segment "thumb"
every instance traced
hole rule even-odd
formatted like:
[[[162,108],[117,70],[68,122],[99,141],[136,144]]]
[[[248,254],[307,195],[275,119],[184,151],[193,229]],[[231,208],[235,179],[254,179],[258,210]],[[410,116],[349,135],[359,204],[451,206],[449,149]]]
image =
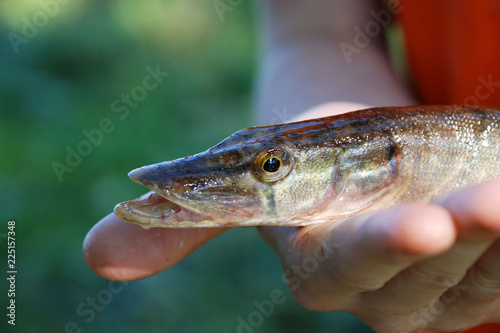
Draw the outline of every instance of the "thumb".
[[[97,223],[88,233],[83,244],[83,254],[89,268],[98,275],[109,280],[128,281],[149,277],[171,267],[205,243],[227,230],[228,228],[171,229],[159,228],[145,229],[137,225],[123,221],[113,214],[110,214]]]

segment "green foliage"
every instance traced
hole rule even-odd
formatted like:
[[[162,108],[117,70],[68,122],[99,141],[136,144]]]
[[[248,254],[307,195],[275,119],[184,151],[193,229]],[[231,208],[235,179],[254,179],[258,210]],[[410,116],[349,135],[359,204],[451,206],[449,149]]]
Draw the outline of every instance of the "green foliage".
[[[243,2],[225,13],[222,21],[211,1],[190,0],[180,1],[53,1],[31,2],[10,0],[0,3],[0,157],[0,211],[2,226],[0,233],[6,233],[6,223],[10,218],[16,221],[18,279],[17,284],[17,330],[25,332],[63,332],[74,323],[85,332],[235,332],[238,326],[237,317],[247,318],[255,309],[253,302],[266,300],[274,289],[280,289],[286,299],[254,332],[322,331],[327,332],[367,331],[366,327],[348,315],[309,312],[297,305],[281,278],[281,272],[277,258],[253,229],[233,230],[207,245],[173,268],[150,279],[129,283],[121,288],[96,276],[87,268],[81,253],[81,244],[88,230],[117,203],[141,195],[145,189],[127,179],[127,171],[140,166],[203,151],[238,129],[252,125],[250,94],[257,53],[252,4]],[[147,96],[125,112],[122,94],[131,94],[157,66],[169,75],[153,89],[146,90]],[[89,311],[88,300],[100,296],[113,296],[101,310]],[[79,147],[88,151],[73,167],[66,162],[69,149],[78,151]],[[90,142],[85,133],[94,133],[102,124],[107,118],[107,130],[94,137],[96,143],[85,146],[84,141]],[[39,23],[34,36],[25,38],[26,22]],[[10,331],[3,314],[0,331]],[[68,172],[55,171],[54,165],[66,165]],[[0,239],[1,253],[6,253],[6,239]],[[44,23],[42,14],[52,11]],[[53,6],[42,9],[41,3]],[[123,108],[117,113],[116,104]]]

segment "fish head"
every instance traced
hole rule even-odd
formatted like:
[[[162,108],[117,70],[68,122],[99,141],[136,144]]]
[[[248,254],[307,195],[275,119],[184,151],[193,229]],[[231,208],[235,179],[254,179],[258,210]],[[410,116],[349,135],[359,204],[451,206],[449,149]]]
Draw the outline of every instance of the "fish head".
[[[328,220],[341,218],[361,211],[378,200],[394,187],[397,171],[395,151],[391,143],[375,139],[365,142],[343,144],[326,139],[331,133],[313,121],[296,124],[248,128],[237,132],[209,150],[195,155],[147,166],[132,171],[128,174],[132,180],[145,186],[154,191],[149,197],[122,203],[115,207],[115,213],[123,219],[147,227],[202,227],[268,225],[304,225],[317,222],[319,218]]]
[[[326,188],[331,181],[331,165],[318,165],[312,153],[286,136],[276,134],[276,128],[256,127],[239,131],[205,152],[174,160],[141,167],[130,172],[129,176],[133,181],[145,186],[153,191],[149,196],[143,198],[122,203],[115,207],[115,213],[122,219],[149,227],[160,226],[181,227],[251,225],[282,221],[312,207],[324,191],[318,191],[317,186]],[[329,159],[324,155],[323,160]]]

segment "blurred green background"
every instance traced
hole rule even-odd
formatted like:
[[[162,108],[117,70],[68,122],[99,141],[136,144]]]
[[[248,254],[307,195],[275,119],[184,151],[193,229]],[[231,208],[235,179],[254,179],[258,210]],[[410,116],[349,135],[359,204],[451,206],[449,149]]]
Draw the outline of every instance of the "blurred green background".
[[[83,260],[81,246],[87,231],[117,203],[141,195],[145,189],[126,178],[127,171],[140,166],[204,151],[238,129],[255,124],[251,112],[251,93],[258,55],[256,28],[260,24],[254,2],[189,0],[163,1],[3,0],[0,4],[0,189],[0,239],[2,266],[6,272],[7,220],[16,220],[17,266],[16,327],[6,324],[7,282],[1,282],[1,332],[132,332],[251,332],[239,326],[238,317],[246,320],[256,309],[254,301],[268,300],[272,289],[282,290],[287,300],[251,331],[258,332],[371,332],[350,314],[311,312],[296,304],[282,279],[279,261],[254,228],[234,229],[208,244],[173,268],[151,278],[123,285],[110,283],[91,273]],[[149,69],[158,67],[170,75],[127,111],[114,112],[113,102],[140,86]],[[81,142],[87,140],[83,132],[98,128],[104,118],[110,119],[112,129],[96,144],[84,147]],[[68,150],[89,149],[75,166],[56,175],[54,162],[66,165]],[[102,301],[94,312],[87,301],[94,297]],[[214,5],[227,4],[229,9],[221,17]]]

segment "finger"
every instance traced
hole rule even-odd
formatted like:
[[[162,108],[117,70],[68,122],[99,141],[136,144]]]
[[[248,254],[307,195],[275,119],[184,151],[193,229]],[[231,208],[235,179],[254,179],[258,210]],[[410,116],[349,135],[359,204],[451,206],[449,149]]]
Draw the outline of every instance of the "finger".
[[[157,228],[145,229],[137,225],[125,222],[114,215],[110,214],[97,223],[88,233],[83,243],[83,254],[88,266],[98,275],[106,279],[124,281],[135,280],[151,276],[174,265],[202,245],[228,229],[225,228],[175,229]]]
[[[362,216],[347,220],[339,224],[328,224],[296,229],[285,229],[280,232],[265,230],[265,238],[270,239],[280,255],[285,271],[285,275],[291,282],[300,280],[300,288],[297,287],[294,293],[299,303],[309,308],[317,310],[334,310],[353,295],[363,291],[378,289],[396,274],[416,261],[446,250],[453,244],[455,233],[451,219],[445,210],[437,206],[418,204],[413,204],[378,213],[370,217]]]
[[[294,227],[276,227],[272,226],[268,227],[262,226],[257,228],[261,235],[266,241],[278,254],[288,251],[290,241],[297,235],[300,229],[304,230],[306,228]]]
[[[440,302],[433,307],[440,308],[442,313],[438,322],[445,324],[453,323],[457,329],[462,329],[488,322],[500,322],[499,314],[500,312],[500,241],[496,241],[467,273],[463,280],[442,296],[439,301]]]
[[[470,187],[460,191],[451,194],[437,200],[436,202],[450,211],[456,223],[460,239],[475,241],[492,240],[500,235],[500,180],[491,180],[482,184]]]
[[[436,201],[448,210],[453,219],[457,232],[457,240],[451,249],[440,255],[418,262],[402,272],[389,282],[380,290],[367,296],[372,303],[379,304],[389,304],[402,311],[423,307],[438,299],[443,292],[451,288],[461,280],[469,269],[492,243],[493,239],[500,229],[500,210],[496,198],[500,198],[500,182],[490,182],[454,193]],[[398,294],[398,298],[393,300],[390,292]],[[392,300],[390,304],[388,299]]]

